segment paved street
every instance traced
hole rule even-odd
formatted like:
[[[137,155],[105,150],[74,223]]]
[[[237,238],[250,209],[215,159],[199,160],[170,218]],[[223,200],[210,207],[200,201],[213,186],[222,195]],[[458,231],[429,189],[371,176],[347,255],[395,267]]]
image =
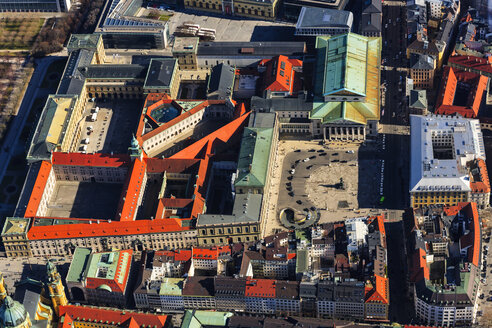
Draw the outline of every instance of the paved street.
[[[400,209],[408,206],[409,147],[408,124],[408,112],[406,104],[405,85],[406,68],[407,64],[406,55],[406,41],[405,32],[406,8],[397,2],[383,3],[383,42],[382,63],[384,67],[382,71],[382,81],[384,86],[384,105],[381,112],[381,123],[383,127],[378,141],[383,151],[382,155],[386,169],[384,177],[384,192],[385,200],[383,207],[390,209]]]
[[[390,288],[390,304],[389,315],[390,321],[397,322],[401,324],[406,323],[410,323],[414,313],[412,300],[408,296],[406,283],[407,271],[408,273],[407,265],[403,222],[400,217],[385,223],[385,227],[387,239],[386,238],[388,253],[388,268]]]

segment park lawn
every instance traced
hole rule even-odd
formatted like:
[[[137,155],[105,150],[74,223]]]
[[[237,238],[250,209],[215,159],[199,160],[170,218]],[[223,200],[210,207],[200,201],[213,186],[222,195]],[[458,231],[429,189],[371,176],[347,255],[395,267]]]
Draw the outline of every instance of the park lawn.
[[[161,15],[159,18],[160,21],[167,21],[173,16],[171,15]]]
[[[45,19],[31,18],[22,19],[18,18],[4,18],[0,20],[0,50],[4,49],[17,50],[29,50],[34,42],[40,30],[44,23]]]

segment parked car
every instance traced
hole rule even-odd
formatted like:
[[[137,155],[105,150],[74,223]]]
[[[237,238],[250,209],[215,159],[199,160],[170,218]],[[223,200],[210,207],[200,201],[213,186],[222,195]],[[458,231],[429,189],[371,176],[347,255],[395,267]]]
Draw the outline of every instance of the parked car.
[[[297,200],[296,203],[300,205],[302,204],[302,201],[301,200]]]

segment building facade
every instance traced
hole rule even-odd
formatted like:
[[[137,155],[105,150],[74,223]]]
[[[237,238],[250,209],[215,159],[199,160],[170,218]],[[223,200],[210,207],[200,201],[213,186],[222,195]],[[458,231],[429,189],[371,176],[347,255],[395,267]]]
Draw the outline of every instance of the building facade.
[[[185,0],[184,2],[185,8],[224,14],[224,15],[246,17],[269,20],[275,20],[277,13],[277,7],[279,2],[276,0],[259,1],[251,0],[239,0],[234,2],[226,0]]]
[[[410,182],[410,203],[412,207],[420,207],[434,204],[453,205],[471,200],[473,193],[486,193],[489,188],[476,188],[472,190],[469,167],[476,160],[485,158],[485,154],[479,120],[472,120],[459,117],[429,116],[415,116],[411,115],[411,159]],[[487,183],[488,179],[482,179],[478,173],[476,180]],[[480,202],[481,207],[488,206],[488,203]]]

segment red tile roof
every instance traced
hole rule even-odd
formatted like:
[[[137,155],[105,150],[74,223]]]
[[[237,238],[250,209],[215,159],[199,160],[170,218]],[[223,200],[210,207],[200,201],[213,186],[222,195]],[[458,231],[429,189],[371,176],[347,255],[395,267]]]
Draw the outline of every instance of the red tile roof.
[[[466,214],[471,220],[470,230],[469,234],[472,234],[473,238],[473,244],[468,250],[468,260],[472,263],[477,267],[479,266],[480,255],[481,235],[480,219],[479,216],[476,203],[473,202],[469,203],[462,203],[458,204],[462,207]]]
[[[138,201],[141,193],[145,187],[143,184],[146,173],[146,162],[140,158],[136,158],[133,163],[130,171],[123,188],[123,192],[120,200],[120,204],[118,208],[117,217],[120,221],[130,221],[134,220],[136,213],[138,209]]]
[[[133,250],[123,250],[118,252],[117,266],[114,275],[113,279],[89,277],[86,278],[86,288],[92,289],[96,289],[102,285],[108,285],[113,292],[125,293],[130,271],[132,258]],[[123,279],[120,283],[118,278],[123,275]],[[126,253],[128,256],[124,257]],[[125,257],[127,260],[125,263]]]
[[[470,174],[471,178],[470,181],[470,186],[472,190],[472,193],[488,193],[491,191],[489,178],[485,161],[482,159],[477,159],[477,167],[479,171],[479,173],[474,176],[475,175]],[[474,178],[479,178],[477,179]]]
[[[285,56],[281,55],[270,59],[263,60],[259,63],[259,67],[266,66],[266,70],[263,75],[264,90],[283,92],[287,92],[292,94],[300,89],[300,84],[299,73],[294,71],[294,67],[302,67],[302,61],[295,59],[290,59]]]
[[[193,115],[211,105],[225,104],[225,100],[204,100],[203,102],[191,109],[185,112],[171,120],[161,125],[157,128],[143,135],[137,135],[137,140],[139,137],[141,141],[145,141],[175,125],[187,118]],[[143,115],[142,120],[148,115]]]
[[[248,278],[246,284],[245,297],[275,298],[276,292],[276,280],[270,279],[257,279]]]
[[[97,153],[91,154],[75,153],[71,153],[54,152],[52,155],[51,161],[53,165],[81,166],[100,167],[114,167],[129,166],[131,163],[129,155],[125,154],[113,154],[115,155]]]
[[[192,250],[179,249],[178,250],[170,251],[156,251],[154,257],[162,256],[173,257],[175,262],[176,261],[185,262],[191,259]]]
[[[58,239],[73,238],[96,237],[102,237],[111,235],[116,236],[132,235],[156,233],[177,232],[190,229],[189,219],[176,219],[171,218],[167,219],[142,220],[132,221],[117,221],[96,223],[88,224],[73,224],[45,226],[32,226],[28,233],[28,240]]]
[[[453,56],[449,57],[448,61],[448,65],[460,69],[472,71],[476,73],[483,72],[481,73],[492,74],[492,63],[491,65],[492,58],[483,58],[472,56],[458,55],[460,56]]]
[[[64,306],[60,306],[60,317],[64,319],[58,321],[58,327],[72,327],[71,323],[73,322],[100,323],[107,323],[111,325],[124,326],[127,324],[131,328],[130,320],[140,327],[144,326],[162,328],[167,327],[167,315],[160,315],[138,312],[133,312],[129,310],[109,309],[83,306],[69,305]]]
[[[428,265],[427,267],[426,255],[426,251],[420,248],[413,254],[413,265],[412,272],[410,280],[413,282],[421,281],[419,280],[424,279],[429,280],[430,278],[430,273]]]
[[[31,192],[30,198],[24,215],[26,217],[31,217],[36,216],[42,197],[44,193],[45,187],[49,177],[52,167],[51,163],[46,161],[42,161],[38,172],[34,186]]]
[[[250,112],[248,112],[229,123],[203,138],[170,157],[172,159],[197,158],[204,158],[204,153],[212,154],[215,152],[214,148],[218,146],[219,142],[223,144],[228,142],[234,136],[240,136],[241,129],[246,122]]]
[[[436,113],[442,115],[454,115],[458,114],[464,117],[473,118],[477,117],[482,99],[487,85],[488,78],[475,73],[464,71],[446,65],[443,72],[442,82],[438,96]],[[466,105],[456,105],[456,100],[458,88],[460,83],[466,83],[470,88]]]
[[[367,293],[366,294],[366,298],[365,302],[368,303],[378,303],[389,304],[389,287],[388,278],[382,277],[378,275],[375,275],[375,287]]]
[[[204,248],[200,248],[194,247],[192,250],[192,258],[194,259],[198,259],[217,260],[219,256],[224,255],[231,255],[231,250],[230,246],[219,246],[221,247]]]

